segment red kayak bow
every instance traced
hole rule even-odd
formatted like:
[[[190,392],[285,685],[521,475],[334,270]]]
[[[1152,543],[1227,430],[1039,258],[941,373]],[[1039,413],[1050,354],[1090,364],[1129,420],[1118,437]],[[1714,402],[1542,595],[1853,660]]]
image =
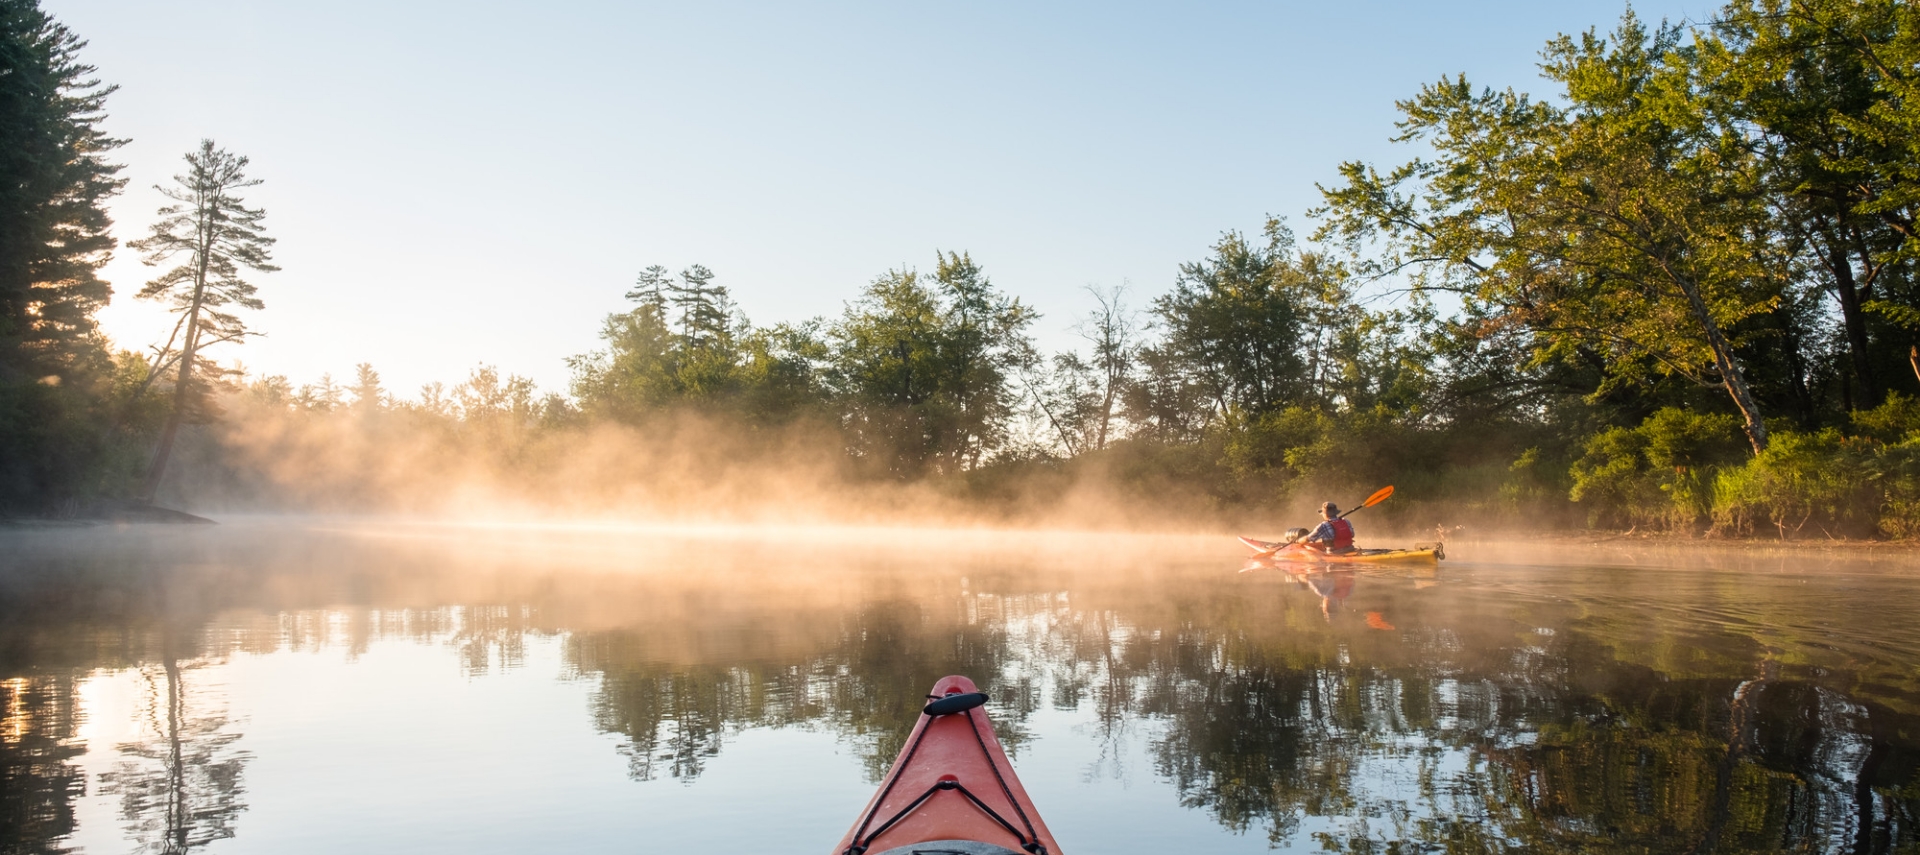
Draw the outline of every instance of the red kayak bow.
[[[906,855],[918,849],[972,855],[1059,855],[1058,847],[1017,777],[991,726],[983,705],[987,699],[966,676],[948,676],[937,682],[903,750],[854,826],[833,851],[834,855]]]

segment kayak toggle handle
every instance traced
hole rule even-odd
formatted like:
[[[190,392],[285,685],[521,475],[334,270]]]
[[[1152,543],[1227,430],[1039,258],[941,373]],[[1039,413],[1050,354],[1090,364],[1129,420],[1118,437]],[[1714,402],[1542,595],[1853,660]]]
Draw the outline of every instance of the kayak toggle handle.
[[[983,705],[989,700],[989,696],[982,692],[974,692],[949,695],[926,704],[922,713],[931,717],[936,717],[964,712]]]

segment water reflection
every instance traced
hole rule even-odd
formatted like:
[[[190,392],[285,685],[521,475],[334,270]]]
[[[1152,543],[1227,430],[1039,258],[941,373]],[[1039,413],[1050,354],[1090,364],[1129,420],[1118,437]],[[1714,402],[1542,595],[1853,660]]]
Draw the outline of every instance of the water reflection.
[[[557,643],[561,679],[587,684],[586,708],[550,726],[605,732],[632,780],[694,784],[748,732],[787,728],[831,734],[856,754],[870,781],[895,754],[934,675],[971,673],[995,698],[994,718],[1015,758],[1039,739],[1089,741],[1084,794],[1053,793],[1050,815],[1099,815],[1098,788],[1142,745],[1168,805],[1209,816],[1224,841],[1244,834],[1276,848],[1322,851],[1911,851],[1920,846],[1920,621],[1920,579],[1907,570],[1824,568],[1818,574],[1467,564],[1434,571],[1235,574],[1230,559],[1157,547],[1089,556],[1087,545],[903,552],[890,544],[785,544],[777,562],[754,550],[603,534],[526,535],[486,542],[401,531],[333,533],[236,530],[169,541],[129,534],[89,542],[41,535],[16,542],[0,588],[1,838],[5,851],[61,851],[75,831],[75,802],[92,792],[118,799],[127,847],[177,853],[224,839],[247,843],[247,728],[214,677],[228,657],[338,650],[351,663],[385,639],[442,649],[471,680],[529,667],[531,645]],[[112,745],[80,744],[83,683],[99,673],[137,673],[145,686],[139,738]],[[1071,716],[1071,730],[1036,731],[1043,710]],[[80,771],[83,752],[113,757],[91,782]],[[1909,617],[1866,626],[1854,614]]]
[[[85,790],[83,772],[71,762],[85,751],[76,741],[75,676],[70,673],[46,676],[18,676],[0,680],[0,795],[0,851],[59,852],[68,851],[55,843],[75,830],[73,799]]]
[[[145,738],[116,746],[116,767],[100,776],[101,791],[119,797],[127,838],[139,852],[182,853],[234,836],[236,818],[245,808],[240,776],[249,756],[234,745],[241,737],[211,693],[189,691],[174,632],[163,632],[159,664],[140,668],[141,681],[147,690],[139,717]]]

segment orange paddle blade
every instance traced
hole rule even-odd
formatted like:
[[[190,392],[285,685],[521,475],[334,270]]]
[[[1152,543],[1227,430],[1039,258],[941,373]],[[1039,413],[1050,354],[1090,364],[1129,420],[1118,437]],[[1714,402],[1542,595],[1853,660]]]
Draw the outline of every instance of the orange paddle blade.
[[[1388,485],[1373,494],[1364,501],[1360,507],[1370,507],[1377,504],[1391,496],[1394,491],[1393,485]]]

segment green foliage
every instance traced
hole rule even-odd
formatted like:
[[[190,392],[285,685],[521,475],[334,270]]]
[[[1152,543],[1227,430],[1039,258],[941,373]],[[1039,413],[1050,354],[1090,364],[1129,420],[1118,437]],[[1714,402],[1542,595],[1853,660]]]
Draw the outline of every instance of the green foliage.
[[[1747,384],[1734,330],[1750,317],[1773,310],[1792,279],[1766,227],[1769,201],[1758,185],[1761,167],[1739,141],[1726,138],[1697,115],[1679,30],[1666,28],[1649,31],[1630,12],[1612,36],[1560,37],[1548,45],[1543,72],[1562,88],[1563,107],[1508,91],[1477,91],[1463,78],[1440,81],[1402,104],[1402,140],[1433,146],[1434,159],[1413,161],[1383,176],[1362,163],[1343,166],[1344,185],[1327,191],[1323,237],[1362,246],[1377,239],[1387,252],[1366,265],[1374,273],[1411,270],[1417,287],[1455,292],[1489,317],[1488,331],[1519,325],[1531,334],[1531,362],[1592,362],[1605,372],[1599,392],[1667,377],[1721,386],[1742,413],[1755,452],[1766,446],[1762,413]]]
[[[1920,539],[1920,440],[1910,437],[1902,442],[1880,448],[1872,469],[1868,474],[1877,489],[1879,503],[1877,507],[1861,510],[1875,514],[1878,533],[1890,537],[1908,539]]]
[[[1583,456],[1572,465],[1572,497],[1589,507],[1589,524],[1650,526],[1690,530],[1709,523],[1716,534],[1748,536],[1765,533],[1785,538],[1812,536],[1914,536],[1920,500],[1920,443],[1912,438],[1917,411],[1912,399],[1895,393],[1878,409],[1855,413],[1855,436],[1832,427],[1810,432],[1777,429],[1767,450],[1757,456],[1743,456],[1738,439],[1738,418],[1725,414],[1700,414],[1672,408],[1660,410],[1636,427],[1612,427],[1586,439]]]
[[[0,383],[0,442],[7,453],[0,455],[0,512],[69,515],[83,511],[97,499],[125,494],[137,482],[144,465],[147,445],[167,411],[164,403],[135,395],[145,377],[146,363],[136,354],[124,352],[109,357],[102,347],[84,360],[71,363],[64,382]]]
[[[1149,344],[1138,351],[1139,374],[1123,386],[1120,396],[1122,412],[1131,425],[1136,436],[1166,446],[1198,441],[1213,416],[1214,402],[1206,398],[1203,387],[1189,381],[1183,359],[1171,351]]]
[[[1889,394],[1880,406],[1870,410],[1857,410],[1850,415],[1854,434],[1888,444],[1898,443],[1914,438],[1916,433],[1920,431],[1920,396],[1906,395],[1897,392]]]
[[[1720,470],[1713,484],[1713,513],[1716,526],[1729,533],[1750,534],[1764,524],[1784,538],[1804,534],[1810,524],[1826,536],[1874,534],[1880,488],[1875,470],[1880,456],[1877,442],[1846,437],[1840,431],[1831,428],[1812,433],[1780,432],[1767,451],[1742,465]]]
[[[43,12],[34,0],[0,0],[0,151],[0,513],[68,513],[117,485],[128,437],[115,429],[127,362],[118,359],[97,331],[93,314],[109,300],[109,286],[96,275],[115,247],[105,204],[123,185],[118,166],[103,159],[123,142],[101,132],[106,97],[114,90],[91,78],[95,69],[78,59],[85,42]]]
[[[1584,455],[1571,466],[1570,473],[1574,482],[1569,495],[1575,502],[1591,502],[1594,509],[1589,518],[1589,524],[1610,523],[1664,516],[1666,503],[1658,491],[1659,485],[1648,472],[1644,459],[1645,439],[1639,432],[1631,428],[1613,427],[1590,437],[1584,445]]]
[[[1739,418],[1724,414],[1704,414],[1673,408],[1662,408],[1636,427],[1613,427],[1597,433],[1584,442],[1582,456],[1571,465],[1571,499],[1589,504],[1589,522],[1691,528],[1713,511],[1712,475],[1740,457],[1736,442]]]
[[[607,317],[601,336],[608,348],[572,359],[574,396],[586,414],[636,423],[690,410],[720,414],[750,426],[775,427],[807,420],[835,421],[851,456],[873,472],[901,478],[967,471],[1008,446],[1008,429],[1023,395],[1016,378],[1033,372],[1039,359],[1024,334],[1035,316],[1024,305],[994,288],[979,266],[965,253],[941,254],[931,277],[912,270],[893,271],[877,279],[831,324],[819,320],[757,328],[738,315],[709,269],[695,264],[676,278],[657,265],[644,270],[629,297],[638,304],[633,310]]]
[[[907,479],[931,473],[953,474],[975,468],[1004,443],[1019,397],[1013,378],[1037,359],[1025,332],[1036,317],[1025,305],[994,288],[979,266],[965,253],[942,253],[931,278],[911,269],[893,271],[875,280],[826,332],[831,354],[828,383],[839,405],[850,452],[872,470]]]
[[[248,333],[243,319],[234,309],[264,309],[256,287],[243,278],[248,271],[271,272],[280,269],[271,263],[271,247],[275,241],[264,232],[264,210],[246,207],[238,192],[263,183],[246,175],[249,159],[218,148],[212,140],[202,140],[198,148],[184,156],[188,171],[174,177],[173,186],[155,186],[172,204],[162,207],[148,237],[128,244],[142,252],[145,265],[167,268],[142,288],[138,297],[168,303],[171,312],[187,317],[184,351],[245,337]],[[202,342],[200,335],[213,337]]]
[[[1564,460],[1550,459],[1537,447],[1528,447],[1509,463],[1500,477],[1497,492],[1500,508],[1517,516],[1537,520],[1554,518],[1554,513],[1571,493],[1569,466]]]
[[[255,378],[240,390],[199,350],[247,334],[237,309],[259,307],[246,270],[272,270],[259,212],[239,204],[245,160],[203,144],[143,248],[167,270],[141,293],[169,300],[182,318],[151,360],[119,355],[89,331],[107,290],[92,275],[112,245],[99,201],[120,187],[97,126],[106,92],[75,59],[81,43],[25,1],[0,0],[7,74],[0,75],[0,106],[21,119],[2,128],[0,227],[0,501],[10,508],[116,492],[157,426],[194,425],[194,454],[235,491],[246,486],[232,447],[301,448],[309,436],[410,449],[436,441],[531,480],[583,435],[641,434],[771,450],[800,437],[841,476],[929,483],[927,494],[1010,508],[1100,486],[1162,506],[1256,513],[1398,485],[1400,498],[1367,518],[1402,525],[1554,525],[1582,514],[1588,524],[1744,533],[1920,535],[1920,388],[1904,369],[1920,328],[1919,154],[1920,14],[1905,0],[1733,0],[1702,26],[1650,26],[1629,12],[1613,30],[1556,37],[1543,51],[1546,99],[1443,77],[1400,103],[1400,138],[1424,152],[1391,170],[1349,162],[1325,195],[1313,241],[1300,244],[1277,217],[1252,234],[1226,231],[1135,318],[1115,290],[1094,289],[1078,347],[1043,355],[1030,338],[1037,316],[964,253],[939,253],[931,270],[888,270],[832,316],[754,327],[710,268],[647,266],[600,330],[600,349],[573,358],[568,398],[488,367],[405,399],[362,364],[347,382]]]
[[[1775,211],[1774,225],[1782,237],[1802,247],[1802,264],[1823,278],[1837,305],[1853,383],[1874,400],[1887,379],[1873,369],[1889,354],[1884,342],[1875,343],[1875,314],[1899,324],[1912,313],[1911,253],[1904,253],[1900,205],[1885,206],[1888,195],[1897,193],[1905,143],[1875,128],[1871,117],[1896,96],[1877,67],[1878,44],[1888,46],[1897,26],[1891,5],[1877,2],[1743,0],[1729,4],[1708,31],[1698,35],[1690,66],[1703,93],[1700,110],[1721,133],[1746,141],[1759,156]]]
[[[1323,411],[1296,406],[1246,419],[1233,418],[1224,425],[1224,461],[1235,476],[1244,479],[1263,474],[1282,473],[1295,479],[1310,475],[1323,468],[1341,448],[1340,426],[1331,415]]]
[[[1182,266],[1173,291],[1154,302],[1154,311],[1167,331],[1162,348],[1182,367],[1185,378],[1223,415],[1234,410],[1257,415],[1305,400],[1314,392],[1306,355],[1320,352],[1303,341],[1309,326],[1310,300],[1330,284],[1308,277],[1303,265],[1293,263],[1292,237],[1277,220],[1270,220],[1264,232],[1265,246],[1256,246],[1237,233],[1228,233],[1215,244],[1212,258]]]
[[[178,338],[178,370],[172,385],[173,404],[138,498],[151,502],[160,487],[179,428],[184,421],[206,422],[212,418],[211,384],[193,385],[196,369],[216,384],[229,374],[206,361],[203,350],[216,344],[242,340],[250,334],[237,309],[264,309],[255,286],[242,277],[250,271],[271,272],[280,269],[271,263],[272,238],[264,233],[265,210],[246,207],[239,192],[263,182],[246,176],[249,159],[218,148],[212,140],[202,140],[199,148],[186,154],[187,171],[174,177],[174,185],[155,188],[174,203],[161,208],[148,236],[129,245],[144,252],[143,262],[149,266],[173,265],[144,286],[137,296],[167,303],[180,318],[158,358],[168,359]]]
[[[813,413],[822,397],[817,367],[827,356],[815,323],[756,328],[734,309],[726,287],[714,284],[714,273],[702,265],[692,265],[677,279],[657,264],[642,271],[627,297],[637,303],[635,309],[606,317],[601,335],[607,349],[571,358],[573,396],[588,415],[636,423],[687,407],[722,414],[759,426],[784,424]]]
[[[108,137],[100,130],[106,97],[115,90],[91,78],[95,69],[78,59],[85,42],[40,10],[38,0],[5,0],[0,3],[0,133],[0,383],[13,384],[60,376],[98,353],[93,314],[109,300],[110,288],[96,275],[115,247],[104,203],[124,185],[117,166],[103,159],[124,141]],[[20,401],[36,396],[23,388],[12,393]]]
[[[71,441],[76,435],[84,436],[89,433],[82,401],[58,387],[40,384],[0,384],[0,436],[6,437],[9,452],[0,465],[0,492],[14,505],[50,499],[57,504],[71,484],[80,478],[86,460],[95,450],[91,443]]]
[[[1648,418],[1637,430],[1645,439],[1644,452],[1648,465],[1659,470],[1696,470],[1721,466],[1738,461],[1742,456],[1737,444],[1729,440],[1740,426],[1737,417],[1727,414],[1703,414],[1665,407]]]

